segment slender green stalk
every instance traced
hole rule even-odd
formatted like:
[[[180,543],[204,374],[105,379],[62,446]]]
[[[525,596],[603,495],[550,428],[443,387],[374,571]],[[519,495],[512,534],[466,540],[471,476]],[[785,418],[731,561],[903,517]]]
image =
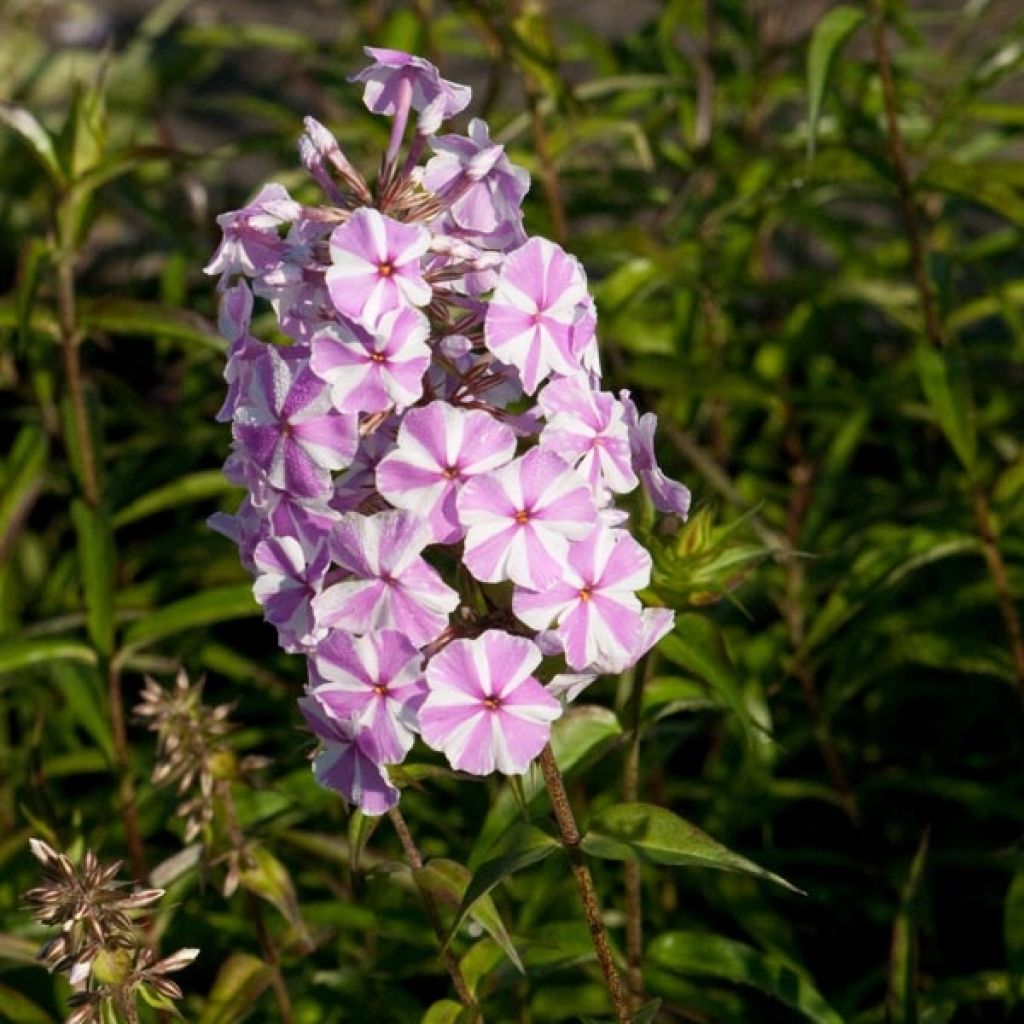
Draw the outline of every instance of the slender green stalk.
[[[245,893],[247,914],[256,932],[263,960],[270,970],[271,984],[280,1020],[285,1024],[294,1024],[294,1013],[280,964],[280,956],[272,935],[267,927],[260,898],[247,889]],[[230,791],[230,785],[226,780],[217,784],[217,796],[222,808],[230,842],[237,856],[244,856],[245,838]]]
[[[452,982],[460,1001],[474,1012],[473,1024],[484,1024],[482,1013],[462,974],[457,960],[451,950],[445,944],[446,935],[436,902],[432,894],[425,887],[419,886],[421,896],[428,917],[439,942],[443,947],[440,957],[451,978]],[[424,861],[405,820],[399,809],[395,807],[388,811],[388,815],[399,838],[407,861],[414,872],[423,868]]]
[[[899,125],[897,99],[886,35],[885,9],[881,0],[874,0],[871,30],[873,48],[882,85],[889,154],[895,174],[913,274],[922,310],[926,336],[934,348],[943,349],[947,343],[937,309],[926,260],[926,248],[914,199],[905,145]],[[1024,632],[1011,589],[1005,564],[998,542],[987,497],[978,481],[971,480],[972,511],[987,567],[995,590],[997,602],[1004,625],[1018,687],[1024,697]]]
[[[580,893],[587,925],[607,990],[619,1024],[629,1024],[632,1020],[629,995],[616,967],[602,916],[596,889],[581,847],[581,836],[551,746],[547,745],[541,753],[539,760],[563,846],[567,852]]]

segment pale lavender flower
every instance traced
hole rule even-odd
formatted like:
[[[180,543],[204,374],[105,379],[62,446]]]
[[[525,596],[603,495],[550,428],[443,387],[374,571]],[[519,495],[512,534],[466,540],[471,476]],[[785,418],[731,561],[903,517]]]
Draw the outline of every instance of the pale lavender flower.
[[[467,481],[456,500],[460,522],[467,530],[463,560],[474,577],[486,583],[509,579],[533,590],[542,590],[558,581],[565,566],[570,540],[580,540],[594,528],[597,516],[594,500],[585,482],[559,456],[534,448],[524,456],[488,474],[474,477]]]
[[[375,62],[348,80],[365,83],[363,99],[367,108],[373,113],[396,117],[397,136],[400,140],[410,108],[420,113],[419,132],[424,135],[432,134],[443,120],[460,112],[469,104],[472,93],[469,87],[443,79],[435,66],[425,59],[392,49],[365,47],[364,52]],[[389,149],[389,156],[393,158],[394,154]]]
[[[475,118],[470,122],[468,136],[448,135],[430,140],[436,155],[425,165],[422,185],[449,206],[445,224],[474,236],[507,235],[510,230],[517,231],[523,243],[526,239],[522,226],[521,204],[531,184],[528,171],[509,162],[503,146],[492,142],[486,122]]]
[[[384,500],[376,488],[376,469],[382,458],[394,449],[396,437],[401,421],[400,416],[390,416],[368,435],[361,438],[358,450],[350,467],[336,478],[334,495],[330,500],[331,507],[339,512],[366,510],[371,505],[383,508]]]
[[[305,131],[300,137],[298,145],[300,159],[306,169],[334,203],[341,205],[346,201],[344,195],[331,177],[331,170],[338,174],[347,188],[362,202],[367,203],[372,197],[364,178],[343,153],[335,137],[326,127],[313,117],[308,116],[303,119]]]
[[[423,306],[430,302],[432,290],[422,276],[420,262],[430,243],[430,233],[421,225],[400,223],[371,208],[360,208],[353,213],[346,222],[334,230],[330,238],[331,263],[326,272],[326,283],[332,302],[340,312],[371,327],[382,313],[406,305]]]
[[[326,545],[321,543],[306,548],[293,536],[280,536],[267,538],[256,545],[253,556],[256,572],[253,588],[254,597],[263,606],[265,619],[277,627],[282,648],[289,651],[298,651],[317,642],[325,631],[315,626],[311,601],[322,587],[329,563]]]
[[[301,498],[327,497],[331,492],[331,471],[341,469],[350,463],[358,445],[356,417],[339,413],[332,407],[328,388],[312,370],[302,352],[290,353],[266,345],[253,371],[250,386],[240,399],[241,405],[236,411],[233,429],[243,459],[258,468],[272,486]]]
[[[540,437],[540,445],[558,454],[576,468],[599,496],[605,488],[616,493],[627,493],[637,486],[638,481],[632,467],[629,435],[622,404],[609,393],[592,390],[581,375],[557,379],[547,384],[537,399],[548,423]]]
[[[310,728],[321,743],[321,748],[314,758],[313,765],[314,776],[321,785],[338,792],[368,815],[382,815],[398,803],[399,792],[389,779],[386,770],[381,764],[371,736],[364,730],[357,729],[352,723],[335,719],[315,697],[308,695],[298,700],[300,711]]]
[[[423,737],[429,745],[443,752],[455,769],[484,776],[496,770],[506,774],[522,774],[549,741],[551,723],[561,715],[561,706],[531,674],[541,662],[541,653],[530,640],[490,629],[477,638],[454,640],[431,659],[425,670],[429,693],[418,713]]]
[[[512,430],[484,411],[459,409],[444,402],[434,402],[424,407],[408,410],[399,429],[396,448],[379,463],[376,475],[377,489],[395,506],[413,511],[429,522],[435,541],[453,543],[464,535],[456,510],[456,495],[466,480],[479,474],[489,472],[510,461],[515,453],[516,439]]]
[[[422,550],[432,539],[428,526],[411,512],[392,510],[369,516],[352,513],[345,514],[331,536],[331,552],[335,561],[351,576],[327,587],[313,602],[318,626],[346,629],[357,635],[383,629],[400,629],[418,648],[435,639],[448,624],[448,616],[459,603],[458,594],[444,583],[437,571],[421,557]]]
[[[336,720],[351,719],[356,726],[368,730],[372,736],[381,762],[387,764],[402,762],[419,730],[416,713],[427,691],[423,676],[423,657],[401,631],[385,630],[369,633],[361,637],[351,637],[335,629],[319,644],[310,659],[310,678],[311,692]]]
[[[640,415],[627,390],[622,390],[619,395],[625,410],[626,421],[629,431],[633,467],[650,496],[655,507],[661,512],[677,515],[685,520],[689,512],[691,497],[689,490],[682,484],[667,477],[658,466],[654,449],[654,436],[657,425],[657,416],[650,412]]]
[[[651,571],[651,556],[625,531],[597,529],[588,537],[570,546],[568,561],[558,582],[537,592],[517,587],[513,600],[514,613],[533,629],[546,629],[554,619],[558,624],[556,633],[561,640],[569,666],[578,671],[590,668],[605,672],[619,672],[632,663],[642,637],[641,606],[635,592],[649,584]]]
[[[498,278],[485,318],[485,341],[488,348],[501,360],[514,366],[520,371],[525,391],[533,395],[542,380],[552,373],[569,377],[581,369],[573,332],[588,299],[585,275],[578,261],[554,243],[542,238],[533,238],[508,256]]]
[[[344,319],[324,327],[312,338],[311,365],[316,374],[331,385],[331,401],[340,412],[382,412],[393,406],[402,409],[416,402],[422,396],[424,375],[430,362],[429,323],[421,313],[408,307],[402,307],[382,316],[372,329]]]
[[[288,249],[287,243],[279,235],[280,228],[298,219],[302,211],[301,205],[292,200],[284,186],[273,183],[265,185],[254,199],[242,209],[220,215],[216,220],[223,232],[223,238],[210,262],[203,270],[208,274],[220,274],[223,283],[238,272],[252,277],[263,273],[280,263]]]

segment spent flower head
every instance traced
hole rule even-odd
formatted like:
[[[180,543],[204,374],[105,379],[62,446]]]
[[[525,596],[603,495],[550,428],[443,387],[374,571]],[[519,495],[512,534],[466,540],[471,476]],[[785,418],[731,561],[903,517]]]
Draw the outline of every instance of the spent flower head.
[[[78,865],[40,839],[30,839],[30,850],[43,866],[42,883],[24,894],[24,900],[39,923],[61,929],[58,935],[45,944],[38,957],[51,972],[66,974],[75,991],[68,1001],[73,1010],[66,1019],[67,1024],[88,1024],[111,1019],[110,1012],[117,1012],[125,1019],[138,1019],[134,1005],[138,996],[150,1003],[180,999],[183,991],[166,976],[189,965],[200,951],[186,948],[158,961],[143,932],[141,918],[164,895],[161,889],[139,888],[117,877],[122,861],[102,865],[92,850],[87,850]]]

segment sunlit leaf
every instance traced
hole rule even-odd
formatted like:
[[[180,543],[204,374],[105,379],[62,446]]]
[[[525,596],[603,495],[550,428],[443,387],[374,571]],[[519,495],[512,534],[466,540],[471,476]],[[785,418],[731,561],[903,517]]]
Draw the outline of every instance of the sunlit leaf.
[[[831,67],[837,56],[859,26],[864,22],[866,15],[864,9],[841,4],[829,9],[818,22],[814,29],[808,51],[807,74],[808,108],[807,149],[809,159],[814,157],[818,125],[826,88]]]

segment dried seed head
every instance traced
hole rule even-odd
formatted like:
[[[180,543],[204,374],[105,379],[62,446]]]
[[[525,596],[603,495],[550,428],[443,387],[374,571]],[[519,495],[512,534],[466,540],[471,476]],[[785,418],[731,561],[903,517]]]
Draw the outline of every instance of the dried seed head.
[[[183,949],[157,963],[139,925],[140,917],[165,893],[162,889],[134,887],[116,877],[121,861],[103,865],[92,851],[86,851],[77,867],[66,855],[56,852],[42,840],[32,839],[29,848],[43,866],[42,884],[25,893],[23,898],[38,921],[62,930],[40,950],[39,959],[52,972],[66,974],[75,991],[68,1001],[73,1011],[66,1021],[87,1024],[104,1020],[112,1007],[133,1006],[140,985],[149,984],[170,998],[181,998],[180,988],[162,976],[185,967],[198,955],[198,949]]]

